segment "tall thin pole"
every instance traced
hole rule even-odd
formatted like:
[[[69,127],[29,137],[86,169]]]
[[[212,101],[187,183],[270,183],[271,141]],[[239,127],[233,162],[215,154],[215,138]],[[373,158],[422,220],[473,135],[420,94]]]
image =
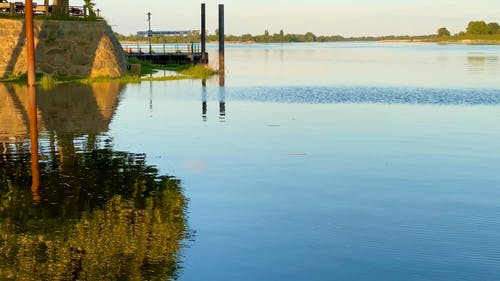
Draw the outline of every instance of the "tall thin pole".
[[[152,54],[152,50],[151,39],[152,35],[151,24],[151,15],[153,15],[149,12],[147,13],[148,17],[148,21],[149,25],[148,34],[149,50],[149,54]]]
[[[225,56],[224,58],[225,53],[224,46],[225,42],[224,41],[224,6],[223,4],[219,4],[219,55],[219,82],[220,86],[224,86],[225,82]]]
[[[201,5],[201,51],[202,55],[201,59],[204,64],[209,63],[207,62],[206,53],[206,5],[207,4],[203,3]]]
[[[26,36],[27,48],[28,70],[27,68],[28,76],[28,86],[32,88],[35,84],[35,55],[34,34],[33,11],[33,5],[32,0],[26,0],[25,7],[25,16]]]

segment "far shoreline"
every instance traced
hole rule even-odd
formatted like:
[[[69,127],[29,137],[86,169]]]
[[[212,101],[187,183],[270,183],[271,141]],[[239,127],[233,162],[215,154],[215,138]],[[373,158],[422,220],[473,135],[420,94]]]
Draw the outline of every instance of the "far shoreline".
[[[333,43],[356,42],[364,42],[387,43],[433,43],[439,45],[500,45],[500,41],[492,40],[471,39],[455,40],[444,40],[422,39],[385,39],[383,40],[348,40],[338,41],[318,42],[320,41],[312,42],[270,42],[268,43],[264,42],[246,41],[225,41],[226,44],[231,45],[243,44],[247,45],[260,44],[284,44],[317,43]],[[125,40],[120,42],[120,44],[149,44],[148,41],[131,41]],[[218,44],[218,41],[210,41],[206,44]],[[166,43],[167,45],[178,44],[188,44],[186,43]],[[163,43],[152,43],[155,44],[165,44]]]

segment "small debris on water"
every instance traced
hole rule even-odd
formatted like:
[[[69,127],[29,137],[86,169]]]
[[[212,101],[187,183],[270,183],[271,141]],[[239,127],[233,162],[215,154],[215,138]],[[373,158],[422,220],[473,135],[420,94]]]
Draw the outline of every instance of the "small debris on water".
[[[288,153],[288,156],[307,156],[307,153]]]

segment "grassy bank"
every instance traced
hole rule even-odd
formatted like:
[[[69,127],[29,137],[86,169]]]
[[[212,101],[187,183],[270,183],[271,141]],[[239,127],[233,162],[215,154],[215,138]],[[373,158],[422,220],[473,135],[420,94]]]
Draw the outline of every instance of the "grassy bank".
[[[130,72],[123,76],[118,78],[104,77],[89,78],[77,77],[60,77],[49,75],[42,73],[36,73],[36,79],[38,85],[49,87],[63,83],[86,83],[107,82],[130,83],[139,83],[143,81],[167,81],[193,79],[206,79],[218,72],[206,65],[157,65],[147,62],[140,61],[132,58],[129,62],[131,64],[136,64],[140,65],[141,71],[141,75],[135,75]],[[23,84],[27,83],[27,73],[16,73],[6,78],[0,79],[0,83],[10,83]],[[170,71],[168,75],[161,76],[155,74],[162,71]]]
[[[463,35],[449,36],[437,37],[432,40],[432,42],[445,43],[453,43],[476,44],[500,44],[500,34],[496,34],[494,35]]]

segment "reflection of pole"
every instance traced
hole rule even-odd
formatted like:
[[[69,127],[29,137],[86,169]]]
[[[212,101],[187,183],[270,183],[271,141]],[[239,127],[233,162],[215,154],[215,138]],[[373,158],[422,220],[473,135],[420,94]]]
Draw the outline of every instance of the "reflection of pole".
[[[25,4],[25,15],[26,35],[28,66],[27,72],[28,74],[28,86],[33,87],[35,84],[35,54],[34,37],[33,14],[33,5],[32,0],[27,0]]]
[[[206,5],[207,4],[203,3],[201,5],[201,57],[201,62],[205,64],[207,64],[208,63],[206,55],[206,9]]]
[[[225,122],[226,118],[226,111],[225,96],[226,94],[225,89],[224,87],[220,87],[219,90],[219,121],[224,122]]]
[[[219,4],[219,78],[219,82],[220,86],[224,86],[225,82],[225,56],[224,43],[225,45],[224,38],[224,6],[223,4]]]
[[[39,193],[40,179],[39,161],[38,148],[38,132],[37,109],[37,104],[35,87],[29,87],[29,95],[30,99],[29,108],[30,134],[31,148],[30,147],[31,157],[31,168],[32,182],[31,189],[34,203],[38,203],[42,200]]]
[[[207,98],[206,83],[206,79],[202,79],[202,117],[203,121],[207,121]]]
[[[151,32],[152,34],[151,25],[151,15],[153,15],[149,12],[147,13],[148,17],[148,22],[149,26],[148,33],[149,51],[149,54],[152,54],[152,50],[151,39],[152,35]]]
[[[150,111],[152,114],[153,106],[153,83],[154,82],[150,81],[149,88],[149,97],[150,101],[149,106]],[[150,74],[150,77],[152,77],[152,74]]]

